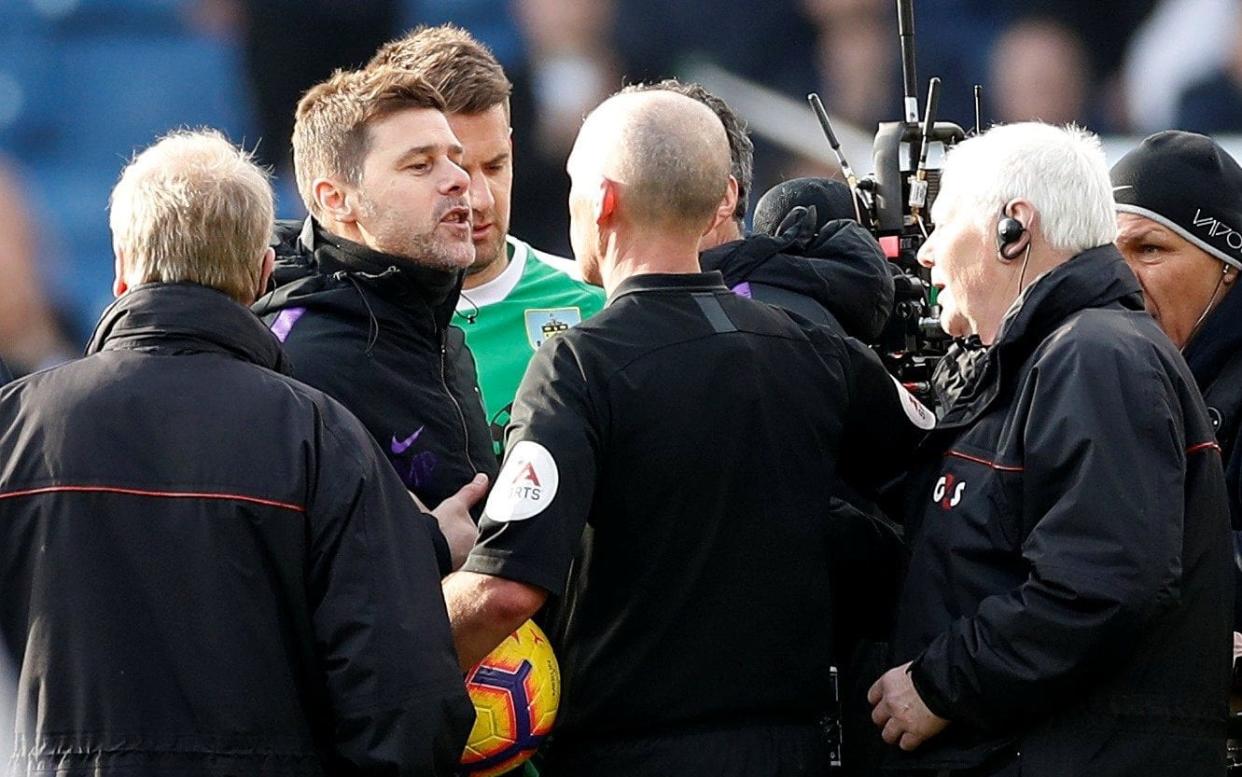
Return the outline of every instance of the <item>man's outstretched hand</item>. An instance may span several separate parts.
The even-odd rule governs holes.
[[[488,480],[486,474],[480,473],[452,496],[445,499],[435,508],[429,511],[412,491],[411,496],[421,510],[434,516],[450,549],[453,571],[461,567],[473,546],[477,537],[477,529],[469,510],[486,495],[488,488]]]

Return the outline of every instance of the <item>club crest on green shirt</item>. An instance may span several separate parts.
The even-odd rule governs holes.
[[[579,307],[566,307],[564,308],[534,309],[526,309],[524,313],[527,337],[532,347],[536,349],[546,341],[583,321]]]

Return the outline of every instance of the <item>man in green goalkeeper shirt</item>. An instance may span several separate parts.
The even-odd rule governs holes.
[[[498,456],[503,452],[503,429],[507,424],[512,401],[531,357],[542,343],[597,312],[604,306],[604,291],[577,279],[575,261],[546,254],[510,236],[504,247],[508,261],[499,274],[478,284],[471,283],[484,273],[467,275],[455,322],[465,333],[468,344],[478,363],[478,382],[491,425]]]
[[[470,175],[475,262],[468,269],[454,323],[462,330],[478,365],[478,381],[498,456],[503,452],[503,437],[512,401],[530,358],[542,343],[602,309],[605,299],[604,290],[581,281],[574,261],[542,253],[508,234],[513,168],[509,102],[512,86],[492,53],[463,29],[450,25],[419,29],[382,47],[369,65],[392,64],[418,73],[440,91],[448,106],[447,119],[465,150],[462,165]]]

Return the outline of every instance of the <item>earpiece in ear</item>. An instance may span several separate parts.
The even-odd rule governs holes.
[[[1002,261],[1011,261],[1017,257],[1021,249],[1014,250],[1010,247],[1018,242],[1026,232],[1025,226],[1015,218],[1005,215],[1002,210],[1002,216],[997,225],[997,250]]]

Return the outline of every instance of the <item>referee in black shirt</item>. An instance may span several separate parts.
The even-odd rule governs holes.
[[[898,387],[867,349],[729,292],[718,274],[699,272],[698,237],[716,225],[718,203],[732,182],[726,133],[711,109],[679,94],[653,91],[613,96],[587,117],[569,161],[572,241],[585,278],[609,292],[606,310],[540,347],[516,398],[504,465],[486,507],[479,539],[461,572],[445,580],[445,591],[462,667],[472,665],[552,596],[558,600],[553,640],[563,669],[564,693],[545,775],[743,775],[824,775],[828,748],[815,724],[828,704],[832,609],[825,522],[838,473],[865,490],[899,463],[903,447],[932,417]]]

